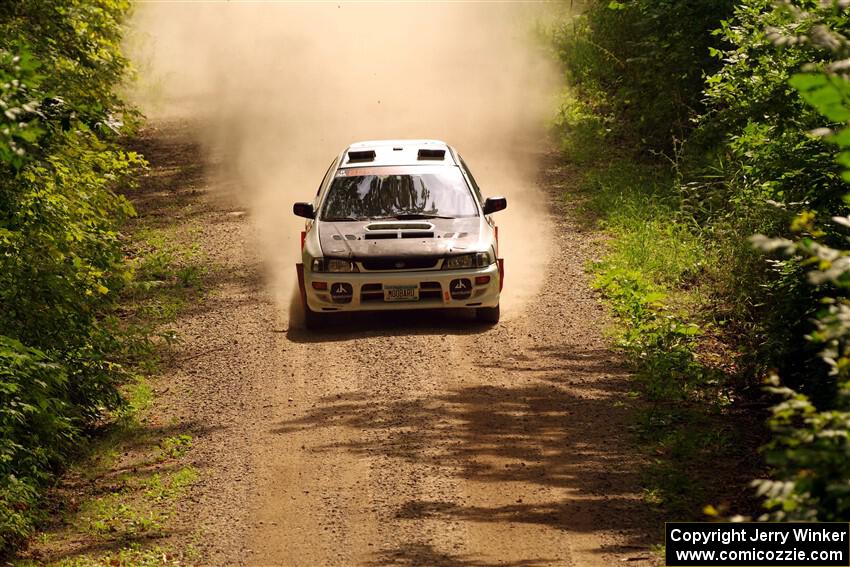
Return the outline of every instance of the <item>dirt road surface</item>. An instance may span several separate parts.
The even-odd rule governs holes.
[[[568,167],[547,156],[538,181],[551,198],[552,250],[540,296],[494,328],[483,327],[466,318],[439,313],[362,316],[319,335],[293,327],[282,320],[267,288],[249,212],[200,165],[205,162],[187,124],[161,123],[148,128],[139,143],[152,165],[140,198],[143,214],[157,215],[157,203],[186,202],[186,217],[173,222],[197,222],[199,242],[216,267],[207,300],[187,312],[176,325],[183,340],[165,406],[174,418],[189,424],[195,437],[194,458],[203,479],[180,512],[182,534],[200,549],[200,563],[297,566],[354,565],[493,566],[652,564],[646,537],[660,528],[639,499],[639,458],[629,442],[628,375],[603,340],[604,312],[582,268],[598,251],[600,238],[577,220]]]

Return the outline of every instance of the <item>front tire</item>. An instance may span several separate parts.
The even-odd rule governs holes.
[[[328,323],[329,315],[325,313],[313,312],[305,302],[304,307],[304,317],[305,327],[309,330],[315,331],[316,330],[320,330],[326,327]]]
[[[480,307],[476,309],[476,319],[478,322],[490,325],[494,325],[498,323],[500,319],[500,306],[496,305],[495,307]]]

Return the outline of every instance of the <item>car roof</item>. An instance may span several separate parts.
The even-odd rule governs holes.
[[[373,166],[400,165],[442,165],[453,166],[457,165],[452,149],[444,141],[429,139],[393,139],[389,140],[374,140],[354,142],[343,153],[339,168]],[[426,155],[420,154],[420,150],[426,150]],[[350,152],[356,152],[353,157]],[[439,158],[441,150],[443,154]]]

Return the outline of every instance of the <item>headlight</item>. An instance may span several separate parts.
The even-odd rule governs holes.
[[[443,264],[443,269],[450,270],[456,269],[479,268],[486,267],[492,264],[493,260],[490,252],[473,253],[447,257]]]
[[[356,264],[348,260],[331,258],[315,258],[312,263],[312,272],[346,273],[359,271]]]

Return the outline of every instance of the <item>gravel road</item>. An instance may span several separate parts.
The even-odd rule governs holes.
[[[638,471],[641,457],[629,443],[628,374],[603,339],[605,313],[582,268],[597,252],[602,239],[576,217],[568,167],[547,156],[538,183],[551,196],[552,250],[540,296],[493,328],[482,327],[462,316],[437,313],[363,315],[321,335],[290,327],[280,316],[268,291],[250,214],[199,165],[204,159],[186,124],[162,123],[145,131],[139,144],[151,162],[150,178],[160,180],[145,196],[148,214],[156,214],[155,201],[191,200],[194,205],[184,222],[198,223],[198,241],[216,268],[207,298],[180,318],[176,328],[183,340],[168,393],[161,398],[174,418],[190,425],[195,437],[193,455],[202,479],[190,498],[181,504],[179,533],[199,549],[201,563],[298,566],[353,565],[493,566],[651,564],[647,534],[661,529],[640,499]]]

